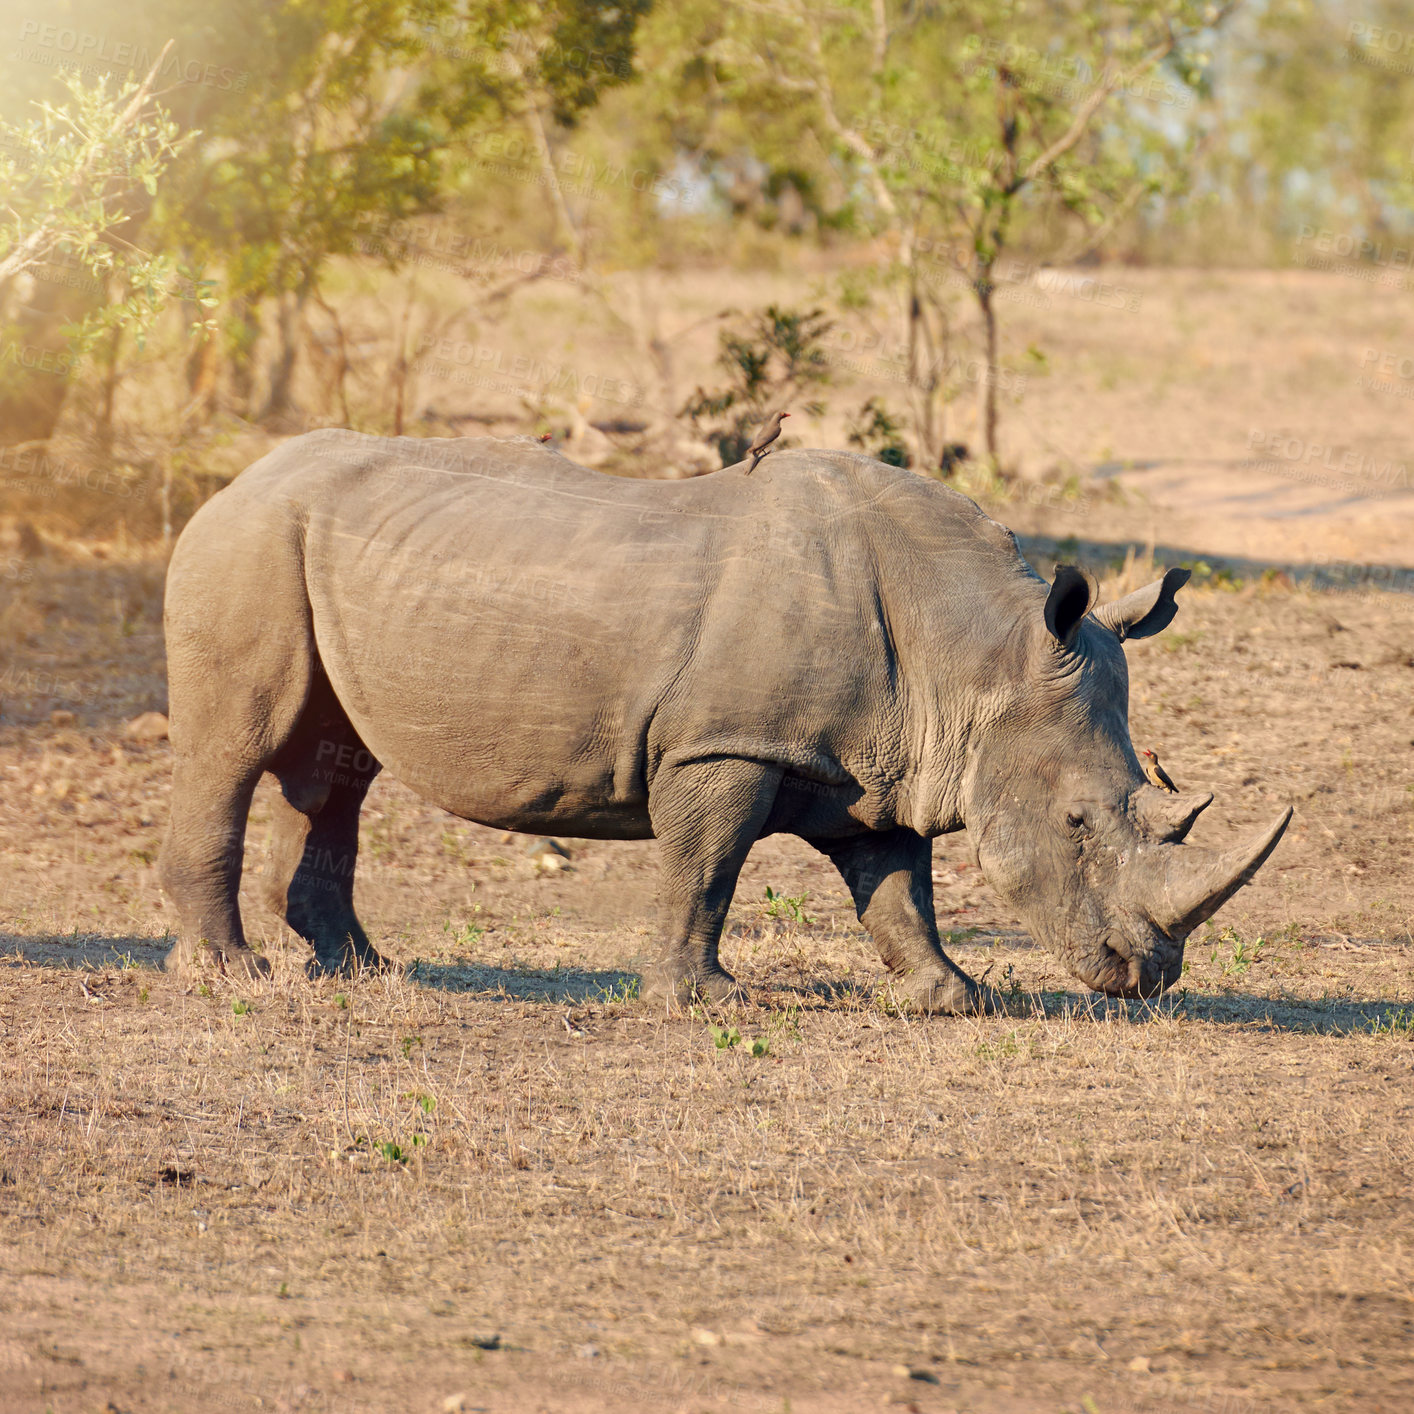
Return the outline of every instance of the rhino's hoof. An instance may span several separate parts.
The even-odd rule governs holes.
[[[220,945],[204,942],[195,948],[188,948],[179,944],[168,956],[164,964],[164,970],[188,974],[201,971],[206,966],[214,967],[220,974],[237,979],[257,979],[271,975],[271,966],[267,959],[246,945]]]
[[[270,977],[272,970],[269,960],[249,947],[237,949],[228,949],[221,960],[222,970],[225,974],[238,977],[243,974],[250,979]]]
[[[960,974],[913,980],[911,985],[906,983],[899,989],[909,1006],[926,1015],[976,1015],[993,1013],[999,1009],[995,993]]]
[[[744,1005],[747,1001],[746,991],[731,974],[721,970],[709,973],[697,972],[683,974],[665,969],[657,969],[644,975],[640,995],[646,1002],[669,1011],[701,1001],[715,1005]]]

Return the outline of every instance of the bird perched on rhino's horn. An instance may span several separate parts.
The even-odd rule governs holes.
[[[1178,793],[1177,787],[1161,765],[1156,752],[1146,749],[1139,752],[1142,769],[1146,777],[1154,786],[1171,793]]]
[[[769,446],[780,436],[782,420],[792,414],[782,411],[776,411],[771,417],[758,431],[746,453],[751,459],[751,464],[746,473],[750,474],[768,450]]]

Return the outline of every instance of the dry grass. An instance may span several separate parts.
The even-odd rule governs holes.
[[[1299,824],[1267,870],[1193,943],[1183,988],[1155,1008],[1095,1003],[1025,941],[970,866],[961,840],[938,842],[939,906],[961,962],[1011,997],[1005,1018],[923,1022],[898,1015],[837,879],[797,841],[769,841],[752,854],[731,919],[727,958],[757,992],[738,1015],[662,1020],[620,1000],[652,943],[652,845],[576,843],[572,872],[540,876],[515,841],[448,819],[393,783],[379,783],[365,819],[361,904],[380,946],[417,968],[410,978],[310,983],[272,919],[249,910],[279,967],[270,983],[195,987],[161,972],[166,918],[150,866],[165,813],[167,748],[125,742],[117,723],[161,698],[153,566],[48,561],[19,592],[37,613],[10,662],[93,682],[72,727],[46,724],[47,699],[9,696],[0,742],[0,1096],[1,1408],[429,1409],[463,1393],[467,1409],[857,1409],[895,1400],[929,1411],[1399,1409],[1413,1371],[1409,1174],[1414,1156],[1414,956],[1410,942],[1407,667],[1381,645],[1410,641],[1406,600],[1213,590],[1189,593],[1178,636],[1131,646],[1136,739],[1157,743],[1182,784],[1220,791],[1215,843],[1296,798]],[[768,915],[766,885],[802,902],[807,924]],[[258,799],[247,865],[262,867],[264,804]],[[82,611],[117,597],[125,613]]]
[[[647,843],[573,843],[573,870],[542,876],[514,840],[451,819],[381,780],[365,812],[358,902],[378,946],[416,970],[396,979],[309,983],[288,937],[250,902],[247,918],[278,964],[271,982],[189,984],[160,971],[168,919],[152,866],[166,814],[168,748],[126,740],[122,722],[163,702],[159,559],[123,543],[60,543],[0,584],[0,1410],[739,1409],[1081,1414],[1334,1410],[1404,1414],[1414,1380],[1410,1172],[1414,1170],[1414,714],[1414,604],[1408,595],[1315,593],[1275,571],[1317,553],[1371,562],[1410,542],[1404,503],[1274,509],[1207,521],[1191,501],[1124,495],[1027,499],[994,508],[1055,555],[1080,556],[1114,594],[1149,577],[1146,543],[1253,555],[1248,573],[1184,590],[1181,619],[1159,640],[1129,645],[1134,739],[1157,748],[1180,785],[1219,796],[1196,838],[1221,845],[1295,802],[1297,819],[1270,864],[1191,945],[1183,984],[1157,1008],[1095,1003],[1031,946],[970,864],[965,840],[939,840],[934,863],[940,916],[961,962],[1009,996],[1007,1016],[923,1022],[898,1014],[836,876],[798,841],[769,840],[751,855],[729,923],[726,959],[756,990],[739,1014],[661,1019],[622,999],[653,944],[654,851]],[[1208,461],[1243,491],[1247,429],[1287,426],[1380,453],[1404,404],[1354,389],[1363,347],[1396,337],[1377,293],[1315,278],[1134,275],[1140,312],[1017,308],[1008,337],[1065,351],[1065,377],[1033,379],[1016,433],[1032,471],[1051,469],[1045,436],[1078,458],[1179,453],[1201,491]],[[656,296],[684,325],[709,307],[781,297],[781,280],[683,278]],[[683,382],[705,369],[713,335],[707,326],[679,351]],[[256,797],[247,871],[264,867],[266,796]],[[766,886],[802,902],[808,923],[769,915]],[[582,329],[585,366],[619,367]],[[840,442],[828,422],[805,439]]]
[[[1212,1407],[1393,1409],[1413,1376],[1408,1173],[1414,1158],[1414,973],[1407,950],[1272,949],[1263,964],[1280,1000],[1258,1000],[1200,957],[1183,999],[1154,1009],[1096,1005],[1070,994],[1034,953],[1016,953],[1013,1016],[973,1022],[917,1023],[858,992],[828,1000],[807,986],[764,991],[761,1005],[714,1020],[743,1039],[720,1050],[705,1016],[663,1021],[622,1003],[525,1001],[458,991],[459,974],[311,986],[287,963],[269,984],[192,988],[139,963],[77,973],[46,966],[42,944],[5,970],[4,1044],[5,1407],[87,1408],[96,1389],[122,1409],[236,1407],[432,1409],[461,1389],[480,1407],[859,1408],[907,1393],[920,1408],[1039,1409]],[[745,969],[758,986],[780,983],[785,938],[773,937],[769,965]],[[814,980],[832,980],[840,964],[830,939],[819,940]]]

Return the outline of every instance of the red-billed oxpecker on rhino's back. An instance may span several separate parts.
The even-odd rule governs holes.
[[[1151,636],[1173,620],[1183,569],[1114,603],[1093,608],[1088,580],[1068,566],[1048,586],[1023,559],[1010,532],[938,482],[851,453],[777,451],[761,476],[720,472],[685,481],[621,479],[587,470],[531,440],[381,438],[329,430],[294,438],[258,462],[198,511],[175,547],[165,603],[175,781],[162,878],[180,913],[179,962],[206,948],[223,966],[262,967],[245,942],[237,901],[247,809],[262,771],[278,780],[270,889],[289,925],[312,945],[314,971],[381,963],[351,906],[360,803],[382,768],[458,818],[537,835],[658,840],[662,862],[663,948],[643,990],[659,1000],[733,993],[717,945],[741,865],[755,839],[781,831],[799,836],[834,861],[904,998],[925,1011],[971,1012],[986,998],[942,951],[933,913],[930,838],[966,828],[989,883],[1084,983],[1113,995],[1152,996],[1180,976],[1185,937],[1249,879],[1281,838],[1290,810],[1241,847],[1218,853],[1184,841],[1211,795],[1161,792],[1146,781],[1129,737],[1124,639]]]

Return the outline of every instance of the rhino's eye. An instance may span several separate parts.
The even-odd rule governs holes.
[[[1066,822],[1069,827],[1073,829],[1081,829],[1085,824],[1085,817],[1082,811],[1073,809],[1066,812]]]

